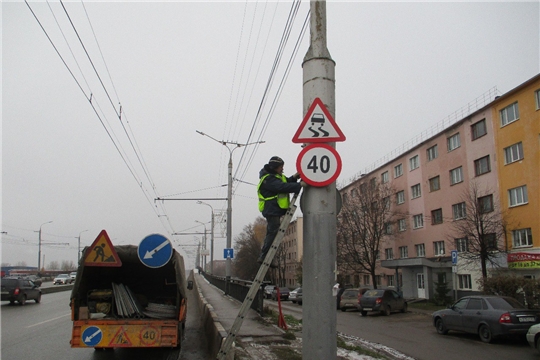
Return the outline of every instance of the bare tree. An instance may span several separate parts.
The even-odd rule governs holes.
[[[337,255],[338,267],[344,271],[351,272],[358,274],[367,273],[371,275],[375,289],[377,285],[376,274],[381,244],[387,240],[391,239],[391,233],[390,228],[399,215],[392,205],[395,194],[395,189],[387,184],[380,184],[375,177],[365,181],[348,193],[338,218],[337,247]]]
[[[60,267],[62,269],[60,270],[67,271],[72,270],[76,268],[73,261],[71,261],[63,260]]]
[[[243,231],[235,238],[235,258],[233,262],[234,273],[241,279],[250,280],[254,279],[260,266],[256,261],[261,252],[262,243],[265,237],[266,225],[266,221],[260,217],[255,220],[255,222],[244,227]]]
[[[49,264],[49,269],[52,270],[58,270],[60,268],[58,262],[59,261],[51,261]]]
[[[451,240],[455,245],[459,252],[460,261],[464,261],[467,264],[478,264],[480,261],[483,281],[487,280],[487,262],[495,266],[500,266],[497,260],[500,259],[502,253],[506,253],[505,236],[508,218],[501,210],[500,203],[496,197],[495,192],[487,188],[481,189],[477,181],[470,182],[470,188],[461,195],[462,203],[454,205],[454,220],[451,226]]]

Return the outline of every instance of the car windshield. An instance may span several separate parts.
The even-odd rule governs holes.
[[[365,292],[364,296],[369,297],[382,296],[384,292],[384,290],[376,289],[372,290],[369,290]]]
[[[485,298],[494,309],[505,310],[517,309],[521,309],[525,308],[523,305],[516,300],[512,298],[504,298],[495,297],[491,298]]]
[[[64,278],[69,276],[66,274],[62,274],[57,276],[59,277],[57,278]]]
[[[358,290],[345,290],[342,296],[344,298],[356,298],[358,295]]]

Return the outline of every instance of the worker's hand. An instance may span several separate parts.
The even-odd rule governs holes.
[[[300,179],[300,175],[301,176],[299,172],[295,173],[293,176],[293,178],[298,179]]]
[[[301,181],[300,183],[303,188],[305,188],[309,186],[305,181]]]

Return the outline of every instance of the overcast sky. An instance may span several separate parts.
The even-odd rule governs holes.
[[[137,244],[147,235],[158,232],[168,237],[186,258],[187,268],[193,267],[195,246],[201,236],[171,234],[205,231],[199,221],[209,224],[211,208],[192,201],[153,202],[155,198],[226,198],[228,151],[223,145],[196,132],[201,131],[216,139],[240,143],[262,141],[266,143],[233,151],[234,194],[233,201],[233,238],[258,216],[256,190],[258,171],[275,154],[285,159],[285,174],[293,175],[300,146],[290,141],[302,120],[302,60],[308,48],[309,33],[299,41],[297,57],[293,54],[310,5],[305,0],[296,11],[282,56],[278,54],[293,2],[63,2],[30,2],[31,11],[24,2],[2,1],[2,233],[2,263],[38,265],[38,230],[43,223],[42,234],[45,263],[77,260],[77,238],[81,232],[81,246],[90,245],[103,228],[115,244]],[[338,182],[342,184],[407,141],[436,124],[494,87],[502,94],[539,73],[539,2],[403,2],[399,3],[327,1],[328,50],[336,63],[336,122],[348,139],[337,146],[344,165]],[[222,259],[226,242],[223,222],[216,216],[215,259]],[[205,200],[219,213],[226,210],[226,201]]]

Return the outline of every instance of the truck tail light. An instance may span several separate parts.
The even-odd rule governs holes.
[[[505,313],[501,315],[499,319],[499,323],[511,323],[511,317],[509,313]]]
[[[382,298],[377,298],[376,300],[376,304],[381,304],[382,302]]]

